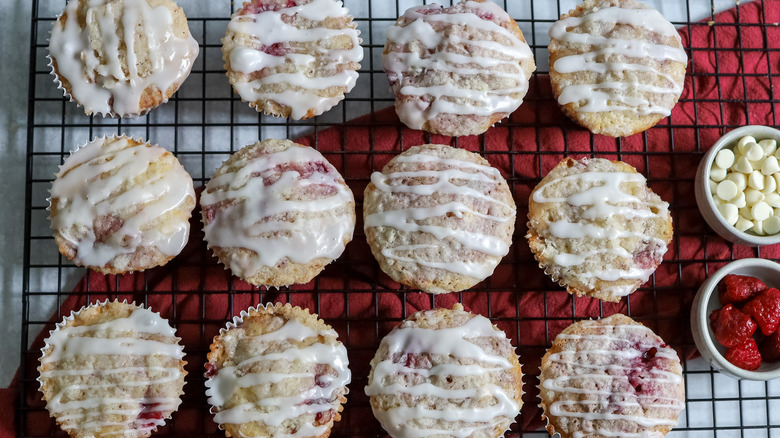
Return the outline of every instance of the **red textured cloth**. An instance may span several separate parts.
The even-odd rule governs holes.
[[[780,0],[767,0],[763,11],[758,3],[748,3],[718,15],[713,23],[696,24],[681,30],[684,46],[693,52],[684,92],[672,115],[647,132],[619,140],[593,135],[571,123],[560,111],[551,94],[548,76],[541,75],[532,81],[526,101],[510,120],[496,126],[483,135],[453,139],[405,129],[390,108],[298,140],[315,146],[342,172],[359,201],[371,172],[411,145],[444,142],[481,153],[508,178],[519,208],[514,247],[491,278],[466,293],[437,296],[405,291],[381,272],[373,260],[358,223],[355,238],[343,256],[312,283],[291,288],[296,292],[258,290],[229,275],[206,250],[198,217],[194,217],[190,242],[181,255],[168,265],[136,275],[108,276],[87,274],[52,321],[86,304],[109,297],[146,303],[176,325],[188,355],[188,381],[182,407],[162,433],[186,435],[216,432],[216,427],[206,412],[202,368],[210,340],[229,318],[253,304],[286,301],[315,310],[338,330],[349,351],[353,380],[347,408],[334,433],[350,433],[354,436],[381,433],[363,393],[369,362],[381,338],[404,316],[432,306],[447,307],[459,300],[470,310],[493,318],[517,346],[524,368],[527,393],[520,423],[524,430],[542,427],[535,385],[541,356],[555,335],[577,318],[624,312],[649,325],[686,357],[694,355],[688,319],[692,298],[704,278],[732,258],[780,256],[779,247],[755,249],[730,245],[709,230],[695,207],[693,178],[701,155],[727,130],[747,124],[776,124],[777,105],[771,89],[780,90],[780,78],[768,74],[780,70],[780,51],[780,36],[779,27],[737,26],[733,24],[780,22]],[[550,281],[536,265],[524,237],[528,195],[540,178],[565,156],[591,156],[591,140],[596,156],[627,161],[648,177],[651,187],[672,206],[675,225],[675,239],[652,281],[620,303],[604,303],[588,298],[574,298]],[[26,365],[26,435],[52,435],[56,427],[45,412],[34,380],[37,357],[30,355]],[[13,435],[14,389],[0,393],[0,438]],[[41,349],[43,334],[34,341],[31,351]]]

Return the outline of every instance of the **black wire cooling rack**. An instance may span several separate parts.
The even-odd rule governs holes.
[[[234,6],[230,1],[180,1],[188,15],[190,27],[202,50],[190,77],[169,103],[134,121],[87,117],[73,103],[67,102],[53,84],[46,61],[48,34],[65,1],[33,0],[32,9],[29,85],[21,367],[17,427],[19,437],[64,436],[45,410],[36,382],[41,332],[50,330],[71,309],[76,295],[78,305],[107,297],[166,304],[164,314],[183,336],[189,371],[181,408],[156,436],[221,436],[208,413],[201,372],[211,338],[229,317],[254,304],[281,301],[310,306],[337,329],[349,352],[353,378],[349,400],[333,436],[380,436],[385,434],[373,418],[364,393],[369,362],[382,336],[417,307],[449,306],[458,299],[491,318],[514,340],[524,365],[526,404],[508,436],[548,436],[541,426],[534,389],[540,358],[556,333],[575,320],[624,312],[661,333],[683,358],[688,399],[678,427],[669,436],[780,437],[780,382],[740,382],[719,374],[695,356],[688,316],[692,299],[702,279],[729,260],[747,257],[778,257],[773,251],[728,245],[701,222],[693,196],[693,177],[698,160],[718,135],[740,125],[754,123],[777,125],[778,102],[773,84],[778,81],[778,24],[767,21],[768,11],[780,7],[778,0],[761,0],[758,23],[744,24],[739,9],[725,21],[714,15],[716,0],[659,2],[687,19],[673,23],[688,34],[706,30],[712,43],[734,37],[737,44],[715,49],[706,41],[688,40],[689,65],[686,92],[678,105],[691,107],[690,118],[675,114],[644,134],[616,140],[590,134],[562,117],[551,96],[547,74],[547,28],[575,2],[540,0],[503,0],[503,5],[519,23],[539,64],[525,103],[513,116],[482,136],[453,139],[408,131],[388,112],[374,113],[393,104],[380,60],[385,28],[414,1],[346,0],[362,33],[365,55],[358,84],[342,104],[320,117],[298,122],[258,115],[234,95],[224,75],[219,44]],[[467,292],[433,297],[400,287],[384,276],[368,253],[360,222],[345,254],[309,285],[279,290],[254,289],[218,270],[196,230],[188,251],[167,265],[133,277],[99,276],[76,267],[59,255],[48,227],[47,197],[52,175],[70,150],[96,136],[119,133],[138,136],[171,149],[192,175],[196,186],[202,186],[226,156],[243,146],[268,137],[305,138],[339,168],[360,202],[369,174],[406,147],[427,142],[448,143],[480,152],[503,172],[517,198],[518,218],[514,246],[492,277]],[[600,156],[628,161],[646,175],[653,189],[670,202],[676,228],[674,244],[651,281],[619,305],[572,297],[547,279],[532,258],[524,237],[528,193],[557,160],[568,154]],[[714,56],[714,70],[699,70],[697,56]],[[725,71],[728,56],[754,68]],[[751,83],[760,80],[770,97],[755,98]],[[749,45],[742,35],[747,30],[760,33],[759,46]],[[715,116],[716,123],[698,116],[705,111]],[[691,16],[703,7],[709,17]],[[210,282],[213,271],[225,281]],[[730,116],[736,106],[743,119]],[[72,289],[86,273],[76,292]]]

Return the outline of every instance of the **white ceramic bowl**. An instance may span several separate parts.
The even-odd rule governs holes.
[[[750,135],[759,140],[771,138],[776,140],[780,145],[780,131],[771,127],[755,125],[751,125],[734,129],[720,138],[705,155],[701,161],[698,168],[695,181],[695,195],[698,207],[707,224],[719,235],[725,239],[735,243],[750,246],[770,245],[780,243],[780,234],[765,236],[760,236],[746,232],[742,232],[727,223],[723,218],[717,208],[709,188],[710,171],[716,155],[720,149],[734,147],[743,136]]]
[[[726,274],[746,275],[758,278],[771,287],[780,287],[780,264],[764,259],[751,258],[738,260],[726,265],[708,278],[700,287],[694,300],[691,311],[691,325],[693,337],[697,347],[702,356],[716,369],[723,373],[739,379],[756,380],[768,380],[780,378],[780,362],[765,363],[756,371],[743,370],[727,361],[724,356],[727,349],[718,343],[715,339],[709,323],[709,316],[712,311],[721,307],[718,297],[717,288],[718,284]]]

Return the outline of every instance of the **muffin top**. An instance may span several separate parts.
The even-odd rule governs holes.
[[[467,289],[492,274],[502,257],[508,253],[514,228],[516,208],[509,188],[498,169],[491,167],[487,161],[476,153],[443,145],[428,144],[413,147],[392,159],[381,171],[373,173],[364,197],[364,225],[367,239],[373,253],[386,273],[401,283],[433,293],[449,292]]]
[[[227,436],[281,436],[314,437],[327,436],[334,422],[340,419],[341,404],[346,401],[347,387],[351,380],[346,348],[338,339],[338,335],[329,325],[306,310],[286,303],[248,309],[235,319],[214,338],[206,365],[206,393],[217,423],[226,431]]]
[[[501,437],[517,416],[522,405],[522,376],[520,364],[509,339],[485,317],[464,311],[462,305],[456,303],[452,309],[439,309],[416,312],[384,337],[375,356],[371,362],[372,368],[365,391],[370,398],[374,414],[391,437],[442,435],[468,437]]]
[[[359,32],[341,1],[331,0],[252,0],[247,2],[232,17],[223,40],[222,50],[228,77],[236,92],[253,107],[268,114],[303,119],[322,114],[344,98],[344,94],[353,88],[358,78],[359,63],[363,57],[363,50],[360,45]]]
[[[138,140],[122,136],[97,138],[78,149],[65,159],[52,183],[50,205],[51,225],[61,252],[78,264],[105,273],[119,273],[142,270],[163,264],[181,252],[189,237],[189,219],[195,204],[195,195],[191,177],[172,154],[163,148]]]
[[[128,437],[147,437],[179,407],[185,375],[182,346],[168,322],[152,311],[126,302],[105,302],[83,308],[67,317],[46,338],[39,368],[41,389],[48,411],[71,437],[105,437],[121,435]]]
[[[285,140],[268,139],[243,148],[231,156],[217,171],[215,175],[207,184],[201,196],[205,237],[209,246],[234,274],[254,284],[279,286],[307,282],[328,263],[340,256],[351,239],[355,224],[354,199],[351,191],[335,168],[315,149]]]
[[[613,136],[625,136],[646,130],[662,118],[669,115],[683,89],[687,57],[676,29],[660,12],[634,0],[585,0],[579,7],[562,16],[550,29],[550,74],[554,93],[565,113],[595,133]]]
[[[446,8],[436,4],[417,6],[408,9],[387,32],[387,39],[382,60],[391,86],[396,94],[396,109],[401,121],[411,128],[440,134],[456,136],[482,133],[491,125],[517,109],[528,89],[528,79],[535,68],[532,54],[516,22],[500,7],[493,2],[481,1],[462,1]]]
[[[647,187],[645,178],[627,163],[597,158],[577,160],[567,157],[548,173],[532,192],[529,202],[529,230],[526,237],[536,258],[549,275],[577,295],[587,295],[610,301],[617,301],[634,291],[649,278],[661,262],[672,237],[672,222],[667,203]]]
[[[70,0],[63,13],[54,24],[49,45],[49,54],[53,71],[65,92],[83,106],[87,116],[96,113],[117,117],[140,115],[166,101],[188,75],[199,52],[199,45],[191,35],[183,10],[170,0]]]
[[[574,323],[559,334],[542,360],[540,380],[540,398],[549,424],[547,428],[551,434],[560,433],[563,438],[590,436],[662,436],[674,427],[683,408],[685,398],[681,364],[676,352],[650,329],[620,313],[607,318]]]

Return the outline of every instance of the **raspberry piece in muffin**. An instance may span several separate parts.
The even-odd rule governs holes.
[[[535,67],[533,56],[516,22],[500,6],[488,1],[479,0],[460,2],[446,8],[436,4],[411,7],[388,30],[382,61],[392,89],[396,97],[395,106],[400,120],[411,128],[444,135],[459,136],[480,134],[518,108],[528,89],[528,80]]]
[[[542,360],[539,389],[542,406],[550,434],[560,433],[562,438],[589,436],[663,436],[676,425],[685,401],[682,369],[677,353],[648,328],[620,313],[607,318],[574,323],[559,334]]]
[[[223,41],[222,51],[228,78],[236,93],[252,107],[267,114],[303,119],[319,115],[336,105],[355,85],[363,54],[358,31],[342,2],[334,0],[249,0],[232,17]]]

